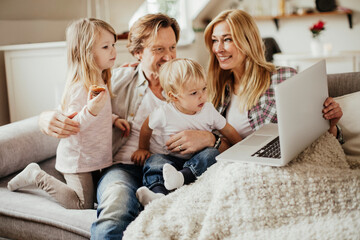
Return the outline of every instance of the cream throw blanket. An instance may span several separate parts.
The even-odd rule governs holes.
[[[134,222],[130,224],[125,232],[124,239],[199,239],[203,240],[216,239],[360,239],[360,169],[355,165],[351,168],[340,145],[332,135],[326,133],[316,141],[287,166],[281,168],[239,163],[217,163],[207,170],[195,183],[181,188],[165,197],[150,203]]]

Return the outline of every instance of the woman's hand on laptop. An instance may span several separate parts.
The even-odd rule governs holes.
[[[337,130],[336,125],[339,121],[343,114],[340,106],[333,98],[329,97],[324,101],[323,116],[324,118],[330,121],[330,125],[329,132],[333,134],[336,138],[337,134]]]

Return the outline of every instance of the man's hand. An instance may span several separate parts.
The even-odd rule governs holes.
[[[58,138],[64,138],[77,134],[80,130],[80,126],[78,122],[71,119],[78,114],[75,112],[72,114],[68,116],[56,111],[45,111],[47,112],[42,112],[39,117],[38,124],[40,129],[44,134]]]
[[[125,63],[120,66],[121,67],[135,67],[139,65],[139,62],[137,61],[135,62]]]
[[[213,134],[211,132],[199,130],[187,130],[180,132],[170,137],[166,144],[169,150],[173,152],[177,152],[181,154],[187,154],[196,152],[201,150],[205,148],[206,147],[210,147],[214,146],[215,142],[215,138]]]

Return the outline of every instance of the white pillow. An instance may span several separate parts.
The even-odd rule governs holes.
[[[353,158],[360,160],[360,91],[335,98],[334,98],[340,105],[343,111],[343,115],[339,122],[339,126],[340,126],[343,132],[345,143],[342,145],[345,153]]]

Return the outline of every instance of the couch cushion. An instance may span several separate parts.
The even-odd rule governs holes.
[[[343,145],[343,148],[345,152],[351,159],[355,159],[360,161],[360,92],[357,92],[349,94],[340,97],[334,98],[340,105],[343,111],[343,115],[339,122],[340,127],[342,128],[345,142]]]

